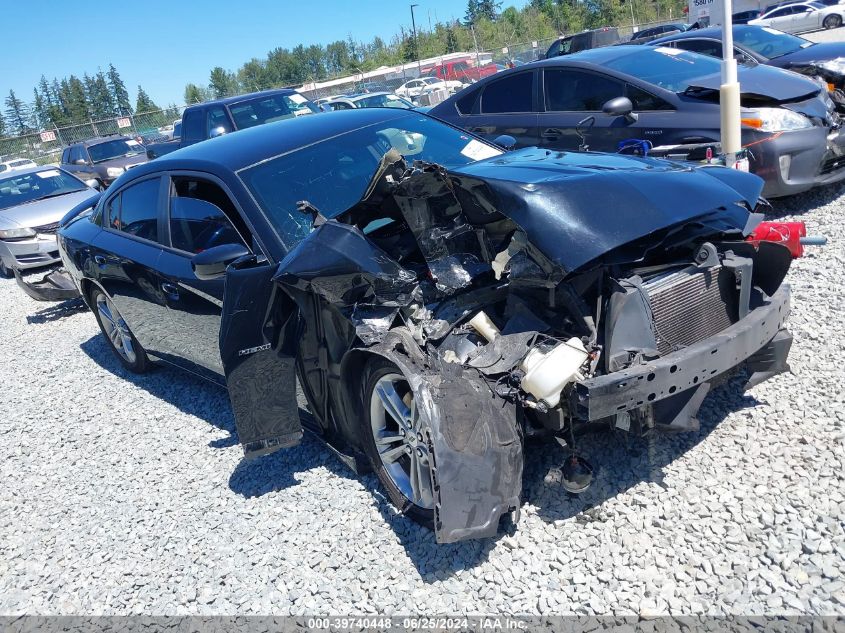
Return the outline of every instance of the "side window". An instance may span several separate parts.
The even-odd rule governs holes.
[[[552,57],[560,55],[561,43],[560,39],[552,44],[547,52],[547,58],[552,58]]]
[[[532,99],[533,89],[533,71],[517,73],[490,83],[485,86],[481,98],[481,113],[524,113],[533,111]]]
[[[85,160],[87,163],[87,157],[84,155],[82,146],[78,145],[77,146],[73,146],[70,150],[69,160],[71,164],[75,164],[77,160]]]
[[[546,69],[544,80],[545,103],[547,111],[600,111],[606,101],[621,96],[625,93],[623,84],[615,80],[599,75],[572,70]]]
[[[680,40],[676,42],[676,46],[684,50],[720,58],[722,57],[722,46],[720,42],[710,40],[692,39],[687,40]]]
[[[108,227],[116,230],[120,230],[120,204],[121,196],[118,194],[106,203],[104,209],[104,215],[107,228]]]
[[[158,241],[158,204],[160,184],[160,178],[153,178],[128,187],[120,193],[119,212],[117,221],[115,222],[115,210],[113,205],[109,215],[111,228],[152,241]]]
[[[61,161],[62,163],[67,164],[70,162],[69,155],[70,157],[70,148],[65,148],[62,154]]]
[[[674,108],[666,101],[639,88],[629,84],[626,87],[626,95],[631,101],[635,111],[673,110]]]
[[[346,102],[342,102],[338,101],[330,104],[332,106],[333,110],[344,110],[351,109],[354,107]]]
[[[222,126],[227,134],[232,131],[230,122],[224,108],[220,106],[208,108],[207,113],[206,138],[210,138],[211,131]]]
[[[235,207],[224,190],[214,183],[202,179],[187,177],[173,177],[170,197],[169,222],[171,245],[175,248],[188,253],[195,254],[216,246],[233,243],[246,244],[242,236],[249,235],[248,229],[240,217]],[[236,228],[234,221],[241,226]]]
[[[471,114],[479,91],[475,90],[465,91],[463,91],[469,93],[464,95],[454,103],[459,113],[466,115]]]
[[[204,132],[203,109],[194,109],[196,110],[186,111],[183,117],[182,134],[182,138],[185,143],[193,143],[201,141],[205,138]]]

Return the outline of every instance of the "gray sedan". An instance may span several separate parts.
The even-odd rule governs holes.
[[[96,191],[74,176],[55,166],[42,166],[12,172],[0,179],[0,277],[12,277],[14,269],[23,270],[51,265],[60,262],[55,233],[60,219],[75,206],[97,195]]]

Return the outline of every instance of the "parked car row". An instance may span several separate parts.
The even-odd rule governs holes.
[[[785,224],[763,222],[764,192],[779,196],[845,177],[838,117],[818,81],[766,65],[742,68],[744,143],[752,149],[757,176],[732,169],[614,153],[629,140],[670,146],[718,140],[718,60],[673,47],[632,45],[598,48],[518,67],[483,78],[427,112],[388,104],[390,94],[368,93],[336,101],[353,107],[309,117],[322,110],[293,91],[274,91],[195,105],[185,111],[179,148],[123,169],[105,191],[95,192],[63,168],[37,168],[0,176],[0,245],[37,247],[41,257],[60,257],[64,270],[39,283],[17,279],[31,296],[59,297],[69,287],[89,306],[112,353],[127,370],[141,374],[160,361],[227,387],[243,452],[253,458],[295,445],[309,429],[356,472],[374,471],[401,514],[433,529],[440,543],[493,536],[506,515],[518,521],[528,437],[556,440],[568,447],[560,472],[565,490],[581,493],[591,484],[592,466],[577,450],[581,434],[597,427],[634,433],[690,430],[709,388],[739,371],[747,371],[747,387],[785,371],[792,338],[785,326],[791,302],[785,279],[801,241]],[[62,204],[56,239],[26,208]],[[96,139],[83,145],[88,162],[67,164],[91,168],[111,153]],[[297,381],[314,417],[304,421],[298,414]],[[21,268],[21,255],[12,251],[11,267]],[[383,108],[365,105],[384,96]],[[41,222],[55,221],[46,208]]]

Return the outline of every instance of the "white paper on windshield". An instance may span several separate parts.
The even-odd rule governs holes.
[[[137,141],[133,139],[131,139],[126,141],[128,146],[137,146],[141,144]]]
[[[296,93],[295,93],[288,95],[290,100],[297,104],[303,104],[307,102],[307,99],[301,95]]]
[[[679,49],[666,47],[656,47],[655,50],[664,54],[671,55],[678,55],[685,51],[683,49]]]
[[[53,170],[48,170],[36,172],[36,176],[40,178],[45,179],[59,176],[60,174],[59,170],[55,169],[51,169]]]
[[[473,160],[481,160],[502,154],[502,152],[493,147],[480,142],[477,140],[473,139],[461,150],[461,154]]]
[[[768,33],[775,35],[781,35],[784,33],[770,27],[762,27],[762,30]]]

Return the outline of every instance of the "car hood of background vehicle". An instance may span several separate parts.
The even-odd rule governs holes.
[[[42,226],[58,222],[70,209],[81,203],[98,195],[96,191],[87,188],[80,191],[4,209],[0,209],[0,228],[17,228]]]
[[[820,92],[820,86],[812,80],[794,73],[786,73],[780,68],[764,65],[752,67],[739,67],[738,72],[741,96],[757,96],[764,97],[778,103],[804,100]],[[722,82],[719,72],[697,78],[691,81],[690,88],[700,87],[711,90],[719,91]]]
[[[478,179],[488,185],[497,201],[496,208],[522,227],[532,244],[567,273],[571,272],[617,248],[645,238],[640,254],[657,245],[673,230],[693,224],[700,225],[705,232],[729,231],[744,232],[749,222],[749,210],[755,208],[764,183],[758,176],[718,167],[692,168],[681,163],[611,154],[564,152],[553,152],[537,148],[527,148],[451,170],[450,175],[459,179]],[[461,184],[473,187],[470,181]]]
[[[148,159],[145,153],[141,153],[128,156],[119,157],[95,164],[94,167],[128,167],[147,162]]]
[[[796,64],[821,63],[839,58],[845,58],[845,43],[841,42],[832,42],[828,43],[819,43],[803,48],[791,53],[771,59],[771,63],[778,66],[788,66]]]

